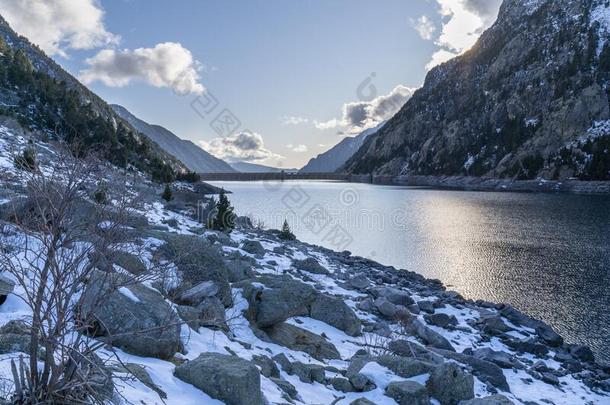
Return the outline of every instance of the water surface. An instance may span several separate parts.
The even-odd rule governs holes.
[[[427,277],[440,279],[448,287],[469,298],[509,303],[523,311],[550,324],[570,342],[589,345],[600,359],[610,362],[610,198],[605,196],[583,196],[563,194],[534,194],[450,191],[332,182],[289,181],[285,182],[217,182],[213,183],[232,191],[230,198],[238,214],[250,216],[264,223],[267,228],[279,228],[286,218],[299,239],[338,250],[347,249],[357,255],[370,258],[381,263],[418,272]]]

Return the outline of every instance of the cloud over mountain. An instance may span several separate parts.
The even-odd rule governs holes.
[[[275,159],[283,159],[282,156],[274,153],[265,147],[263,138],[260,134],[245,131],[230,136],[215,138],[210,141],[200,141],[199,143],[205,150],[219,158],[227,160],[231,162],[241,161],[250,162],[263,162]]]
[[[406,102],[413,94],[416,89],[407,87],[402,85],[397,85],[390,93],[378,97],[370,101],[362,101],[346,103],[342,107],[342,115],[340,119],[335,118],[324,122],[315,121],[315,127],[321,130],[332,129],[341,129],[350,134],[359,133],[364,129],[372,127],[392,117]]]
[[[124,50],[118,51],[110,49],[100,51],[97,55],[84,61],[89,67],[79,73],[81,80],[87,84],[98,81],[112,87],[123,87],[134,81],[144,82],[155,87],[168,87],[180,94],[201,94],[206,89],[200,82],[199,71],[199,64],[193,57],[192,53],[179,43],[166,42],[158,44],[152,48],[140,48],[133,50]]]
[[[0,9],[4,18],[8,21],[14,30],[39,46],[48,54],[66,56],[69,49],[83,50],[96,48],[119,43],[120,37],[107,31],[103,21],[104,11],[97,0],[0,0]]]

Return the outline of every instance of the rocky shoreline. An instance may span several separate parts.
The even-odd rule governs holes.
[[[453,190],[480,191],[511,192],[561,193],[596,195],[610,195],[610,181],[554,180],[539,179],[535,180],[518,180],[462,176],[419,176],[415,175],[395,176],[376,176],[349,176],[355,182],[368,182],[381,185],[394,185],[418,187],[428,187]]]

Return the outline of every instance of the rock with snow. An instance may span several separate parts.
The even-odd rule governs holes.
[[[135,284],[125,287],[137,300],[114,288],[120,281],[120,277],[115,274],[107,274],[100,272],[96,272],[89,282],[82,298],[83,302],[81,316],[84,322],[91,323],[96,326],[94,330],[96,335],[104,338],[111,344],[133,354],[146,357],[169,358],[182,349],[180,338],[180,319],[172,307],[166,303],[164,298],[159,292],[141,284]]]
[[[309,314],[311,318],[319,320],[337,328],[343,331],[350,336],[357,336],[361,334],[361,322],[352,309],[346,305],[343,300],[320,293],[311,305]]]
[[[489,397],[479,398],[475,398],[470,400],[462,401],[458,405],[513,405],[513,402],[509,400],[509,399],[502,395],[494,395]]]
[[[241,247],[245,252],[255,255],[262,255],[266,252],[262,245],[259,241],[249,240],[245,240],[247,241],[244,241]]]
[[[427,345],[434,348],[442,349],[451,351],[455,351],[455,350],[449,341],[444,337],[426,326],[420,321],[417,319],[413,319],[411,323],[407,327],[409,331],[419,338]]]
[[[431,374],[427,384],[428,391],[430,395],[439,401],[441,405],[455,405],[464,400],[469,400],[474,398],[474,381],[473,376],[464,372],[460,367],[453,363],[448,362],[436,368]]]
[[[255,365],[250,362],[234,356],[211,353],[202,353],[196,358],[176,367],[174,375],[179,379],[193,385],[213,398],[221,400],[230,405],[264,405],[264,400],[261,392],[259,372]]]
[[[293,350],[305,352],[314,358],[321,361],[325,359],[340,359],[341,357],[335,346],[320,336],[306,330],[290,324],[284,323],[278,323],[264,330],[272,341],[276,343],[289,348]]]
[[[315,274],[319,274],[326,275],[330,273],[326,268],[319,264],[319,262],[314,258],[310,257],[302,260],[294,260],[293,265],[296,269],[308,272]]]
[[[202,301],[206,298],[212,297],[216,295],[219,291],[219,287],[215,282],[209,281],[205,281],[196,285],[185,291],[181,294],[180,299],[184,304],[189,305],[196,306]]]
[[[400,405],[429,405],[430,403],[429,397],[425,386],[413,381],[402,381],[398,382],[391,382],[387,387],[385,392],[387,396],[392,398]]]

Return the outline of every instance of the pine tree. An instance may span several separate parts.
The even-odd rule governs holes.
[[[161,196],[164,200],[168,202],[171,201],[172,197],[172,191],[169,184],[166,184],[165,188]]]
[[[283,224],[282,228],[279,234],[279,238],[285,240],[294,240],[297,238],[296,237],[291,230],[287,221],[286,219]]]
[[[216,208],[216,217],[213,224],[213,228],[218,231],[229,232],[235,227],[235,218],[234,209],[231,204],[226,194],[224,189],[221,189],[218,202]]]

